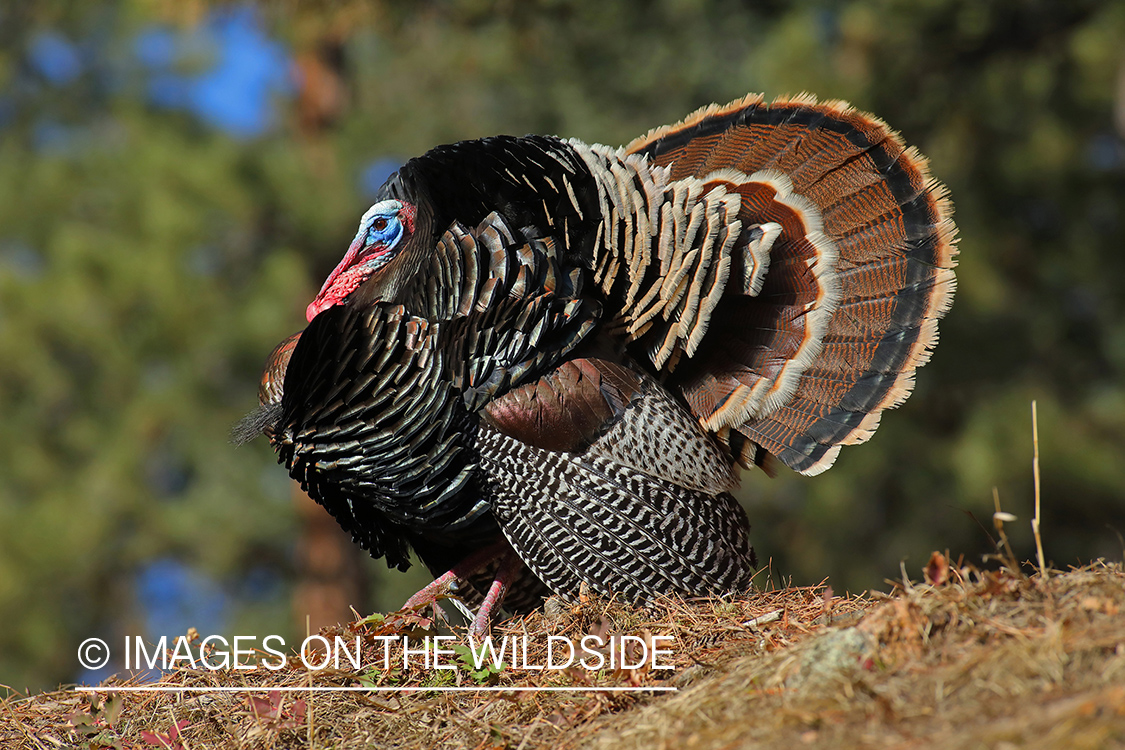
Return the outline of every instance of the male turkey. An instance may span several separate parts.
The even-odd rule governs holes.
[[[943,188],[928,176],[924,159],[877,119],[839,102],[751,97],[727,105],[707,107],[618,149],[542,136],[502,136],[442,146],[408,162],[381,189],[345,256],[307,309],[308,327],[275,349],[262,379],[260,408],[243,423],[244,438],[264,430],[290,473],[369,553],[405,570],[412,549],[438,578],[409,603],[423,603],[450,589],[481,606],[473,628],[481,633],[499,602],[514,612],[534,607],[549,592],[573,598],[581,587],[642,602],[660,593],[717,594],[748,589],[755,562],[744,512],[729,493],[739,486],[739,471],[775,459],[804,475],[827,470],[842,445],[867,441],[885,410],[903,403],[937,339],[937,323],[953,301],[954,229]]]

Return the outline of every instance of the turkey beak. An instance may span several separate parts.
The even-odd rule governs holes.
[[[363,248],[363,238],[358,236],[353,241],[344,257],[328,277],[315,298],[306,308],[306,320],[311,323],[318,313],[341,301],[332,297],[329,292],[340,275],[352,265]]]

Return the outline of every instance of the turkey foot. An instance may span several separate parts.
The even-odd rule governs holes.
[[[493,612],[499,609],[521,562],[505,539],[469,555],[415,594],[403,605],[403,609],[415,609],[436,604],[439,600],[455,596],[460,585],[467,585],[470,576],[483,570],[493,562],[499,560],[494,579],[469,628],[470,637],[479,639],[487,636]]]

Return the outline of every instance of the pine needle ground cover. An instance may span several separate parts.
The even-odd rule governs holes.
[[[1092,748],[1125,747],[1125,573],[1120,565],[1097,563],[1085,568],[1028,577],[1008,566],[991,572],[952,563],[936,552],[925,571],[925,583],[897,582],[889,594],[835,596],[829,586],[773,590],[735,601],[664,602],[644,610],[588,597],[576,605],[557,604],[494,629],[493,636],[528,644],[527,651],[500,667],[475,663],[463,642],[449,641],[451,671],[385,657],[383,645],[405,634],[421,638],[434,633],[434,622],[415,614],[374,616],[320,634],[363,643],[362,669],[306,669],[297,658],[275,671],[180,669],[166,673],[152,687],[262,688],[243,692],[115,692],[111,688],[133,683],[110,679],[92,693],[65,689],[29,697],[11,696],[0,704],[0,745],[6,748],[336,748],[593,748],[886,747]],[[661,656],[639,667],[542,669],[550,636],[573,640],[594,635],[636,657],[638,651],[660,644]],[[427,687],[413,692],[309,691],[307,687]],[[594,692],[607,688],[664,688],[659,692]],[[504,688],[577,688],[576,690],[517,691]]]

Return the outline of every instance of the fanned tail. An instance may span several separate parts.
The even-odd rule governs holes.
[[[668,170],[668,180],[699,180],[741,197],[737,215],[744,234],[732,251],[737,268],[710,318],[708,335],[677,366],[671,380],[704,424],[729,441],[744,463],[752,463],[756,451],[740,435],[804,474],[816,474],[830,467],[842,445],[864,442],[873,434],[883,410],[900,405],[912,391],[915,370],[926,362],[937,339],[937,323],[951,305],[955,284],[955,230],[944,188],[929,176],[925,159],[880,120],[839,102],[819,103],[809,95],[766,103],[758,95],[725,106],[704,108],[678,124],[656,129],[624,149]]]

